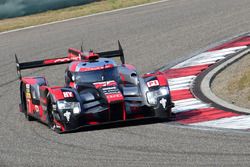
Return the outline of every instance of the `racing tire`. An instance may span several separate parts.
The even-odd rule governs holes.
[[[61,128],[58,128],[55,123],[54,121],[54,117],[51,111],[49,111],[48,114],[49,120],[48,127],[52,130],[59,134],[61,134],[63,131],[62,132]]]
[[[173,119],[173,115],[171,111],[171,109],[168,109],[165,114],[164,116],[160,116],[156,117],[159,118],[157,119],[163,122],[169,121]]]
[[[60,133],[58,134],[62,133],[62,132],[61,128],[59,128],[57,127],[55,122],[54,119],[55,119],[52,112],[53,112],[52,107],[51,99],[49,95],[49,99],[48,97],[49,100],[48,105],[49,103],[48,108],[48,126],[49,128],[57,133]]]

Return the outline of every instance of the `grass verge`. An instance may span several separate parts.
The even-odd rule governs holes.
[[[250,88],[249,90],[250,86],[250,69],[247,70],[242,72],[241,76],[236,77],[230,81],[229,82],[228,86],[227,88],[230,93],[234,93],[240,91],[242,91],[246,93],[246,97],[249,102],[250,102]]]
[[[235,62],[231,65],[229,66],[216,76],[213,82],[212,83],[212,91],[219,97],[231,103],[241,107],[250,108],[250,58],[250,54],[247,54],[239,60]]]
[[[27,16],[8,19],[0,20],[0,32],[17,29],[46,23],[63,20],[71,18],[83,16],[101,12],[108,11],[116,9],[128,7],[137,5],[147,3],[159,1],[160,0],[102,0],[88,4],[80,6],[71,7],[57,10],[53,10],[38,14],[31,15]]]

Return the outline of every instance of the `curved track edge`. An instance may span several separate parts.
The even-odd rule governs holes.
[[[211,92],[210,87],[212,79],[224,68],[236,61],[249,52],[250,40],[250,33],[247,33],[223,42],[223,43],[185,60],[168,69],[164,68],[161,70],[169,80],[170,89],[173,100],[175,104],[173,111],[176,115],[176,122],[182,124],[202,127],[234,129],[237,130],[250,130],[250,115],[248,115],[248,109],[243,109],[236,106],[231,106],[221,102],[217,97],[209,96],[207,98],[207,92]]]
[[[217,75],[227,68],[227,67],[236,62],[245,56],[249,53],[250,53],[250,49],[248,46],[247,49],[244,50],[239,53],[232,56],[231,56],[224,61],[215,65],[216,66],[210,69],[212,70],[209,69],[202,74],[197,77],[197,82],[198,80],[199,84],[195,84],[194,92],[197,96],[205,101],[212,103],[218,108],[234,111],[239,113],[243,113],[250,114],[250,109],[237,106],[222,99],[217,96],[212,92],[211,88],[211,84]],[[196,94],[195,91],[195,90],[197,90]]]

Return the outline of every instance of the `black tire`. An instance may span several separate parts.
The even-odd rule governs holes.
[[[54,122],[54,117],[52,113],[50,112],[48,112],[49,121],[48,126],[49,128],[59,134],[61,134],[63,132],[61,128],[58,128]]]
[[[173,111],[170,109],[168,109],[166,113],[166,117],[161,117],[159,118],[163,121],[171,121],[175,120],[175,114],[171,112]]]
[[[162,111],[158,113],[155,114],[157,115],[155,115],[157,119],[163,122],[172,120],[173,115],[171,111],[171,109],[167,109],[167,111]]]
[[[61,128],[58,128],[55,123],[54,121],[54,117],[52,112],[53,112],[51,99],[49,95],[48,108],[47,106],[48,112],[48,127],[52,130],[60,134],[61,132],[62,134],[62,132]]]

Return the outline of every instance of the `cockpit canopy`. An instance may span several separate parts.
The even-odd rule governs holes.
[[[113,60],[104,58],[97,59],[99,60],[89,62],[79,61],[75,61],[69,64],[68,71],[67,69],[66,76],[66,83],[68,86],[69,82],[69,81],[77,84],[84,83],[89,83],[105,81],[114,80],[119,82],[120,77],[119,74],[116,63]]]
[[[72,77],[73,77],[73,79],[76,84],[79,83],[90,83],[104,81],[117,80],[119,78],[119,74],[116,66],[111,68],[104,69],[92,71],[79,72],[75,72]]]

